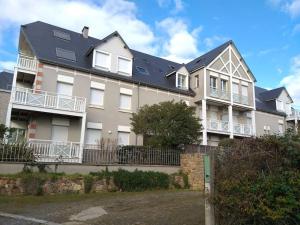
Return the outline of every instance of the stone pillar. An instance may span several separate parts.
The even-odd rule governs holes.
[[[202,124],[203,128],[202,133],[203,137],[202,135],[202,145],[207,145],[207,109],[206,100],[202,100]]]

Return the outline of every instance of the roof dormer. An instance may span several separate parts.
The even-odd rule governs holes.
[[[132,72],[133,56],[129,48],[122,38],[118,32],[114,32],[100,41],[98,45],[89,50],[89,52],[93,52],[93,68],[100,70],[116,73],[123,76],[132,76]]]
[[[185,65],[181,65],[180,67],[176,66],[176,67],[174,66],[170,67],[171,69],[166,76],[166,77],[170,77],[175,75],[175,84],[178,89],[187,90],[189,89],[189,73]]]

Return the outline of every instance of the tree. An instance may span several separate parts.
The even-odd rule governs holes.
[[[9,138],[14,131],[16,129],[12,128],[9,128],[4,125],[5,124],[0,124],[0,142],[2,142],[7,138]]]
[[[131,123],[133,130],[136,134],[143,135],[144,139],[144,144],[156,147],[178,147],[183,144],[189,144],[198,143],[200,135],[201,130],[201,126],[200,121],[195,115],[196,108],[187,106],[184,102],[167,101],[156,104],[150,106],[146,105],[139,109],[138,113],[134,113],[131,119]]]

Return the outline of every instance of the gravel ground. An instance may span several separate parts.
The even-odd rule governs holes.
[[[0,197],[0,224],[6,225],[21,224],[42,224],[35,221],[15,219],[1,216],[1,213],[9,213],[13,215],[19,215],[40,220],[52,222],[57,224],[74,225],[84,225],[88,224],[95,225],[204,225],[204,198],[202,194],[198,192],[186,191],[155,191],[153,192],[131,193],[110,193],[100,194],[78,195],[49,196],[35,197],[30,196],[22,197]],[[90,211],[96,213],[96,219],[94,215],[89,219],[83,221],[79,220],[70,220]],[[98,214],[97,209],[101,209]],[[102,213],[103,210],[108,214]]]

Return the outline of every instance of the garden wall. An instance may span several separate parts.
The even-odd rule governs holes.
[[[205,182],[204,179],[204,154],[200,153],[184,153],[186,154],[181,154],[181,163],[180,161],[182,172],[188,176],[188,180],[191,191],[192,190],[204,191]]]

